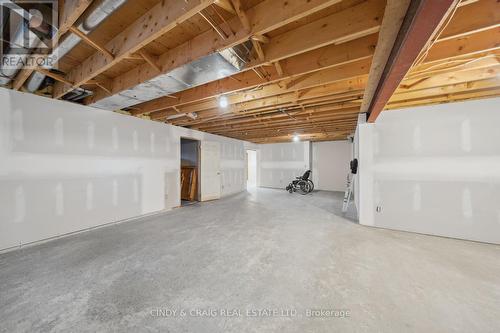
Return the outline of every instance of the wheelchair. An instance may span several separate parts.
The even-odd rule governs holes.
[[[286,190],[290,193],[297,192],[303,195],[310,193],[314,190],[314,183],[309,179],[311,172],[311,170],[307,170],[301,177],[296,177],[296,179],[291,182],[286,188]]]

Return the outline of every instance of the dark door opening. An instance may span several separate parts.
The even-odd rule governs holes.
[[[183,206],[195,203],[199,200],[200,178],[200,153],[199,155],[200,141],[181,137],[180,181],[180,188],[181,206]]]

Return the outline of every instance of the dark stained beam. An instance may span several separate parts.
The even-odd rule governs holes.
[[[376,89],[374,97],[368,110],[369,116],[368,121],[374,123],[395,91],[422,51],[428,46],[431,39],[442,25],[450,12],[452,12],[460,0],[412,0],[387,62],[384,71]]]

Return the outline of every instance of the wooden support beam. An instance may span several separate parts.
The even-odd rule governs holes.
[[[445,94],[440,94],[433,96],[427,96],[427,97],[418,99],[389,102],[386,107],[386,110],[398,109],[417,106],[438,104],[462,101],[478,99],[491,98],[500,96],[500,88],[493,87],[489,89],[488,88],[477,90],[472,91],[464,85],[466,88],[461,90],[453,91],[449,91]]]
[[[301,100],[296,101],[292,93],[275,96],[275,98],[263,98],[256,100],[250,100],[246,103],[242,103],[234,107],[232,106],[223,111],[217,108],[206,109],[202,111],[197,111],[199,116],[196,123],[200,123],[212,120],[217,121],[231,119],[239,119],[251,116],[268,114],[275,112],[278,108],[286,106],[287,110],[304,110],[313,106],[324,105],[330,105],[334,102],[338,104],[338,100],[342,100],[341,105],[350,107],[355,106],[359,108],[359,103],[352,101],[345,102],[345,100],[360,96],[366,83],[366,75],[363,77],[335,82],[309,89],[303,94]],[[152,119],[163,119],[172,113],[166,110],[155,112],[150,115]],[[191,108],[186,108],[185,111],[191,111]],[[324,97],[324,101],[320,99]],[[181,123],[177,125],[185,125]]]
[[[285,113],[275,110],[276,111],[263,114],[246,115],[242,115],[239,117],[227,118],[220,120],[214,119],[206,121],[200,121],[185,123],[185,124],[197,129],[207,131],[222,129],[229,126],[232,129],[239,129],[256,130],[265,127],[264,122],[268,124],[279,124],[280,121],[290,122],[291,118]],[[351,105],[344,103],[331,102],[332,103],[321,106],[304,107],[303,111],[297,111],[293,109],[287,109],[287,113],[293,116],[293,119],[303,120],[308,117],[314,116],[331,118],[332,119],[338,119],[342,116],[359,113],[359,106]]]
[[[455,13],[446,28],[439,36],[438,40],[443,41],[465,36],[482,31],[500,27],[500,2],[496,0],[482,0],[464,6],[460,6]]]
[[[219,35],[223,40],[226,40],[228,37],[225,32],[221,29],[219,27],[213,20],[202,11],[199,12],[199,13],[205,20]]]
[[[232,123],[233,124],[254,123],[263,119],[269,119],[283,116],[281,109],[294,115],[303,114],[321,113],[322,112],[327,113],[333,110],[344,109],[355,109],[359,111],[359,107],[360,103],[355,101],[355,96],[349,97],[350,94],[346,93],[342,94],[335,94],[329,97],[329,99],[319,103],[291,104],[284,104],[278,107],[268,107],[250,110],[241,110],[235,113],[231,112],[226,112],[219,114],[203,112],[198,114],[199,116],[197,120],[186,123],[177,121],[176,125],[185,126],[192,126],[194,125],[208,127],[216,127],[222,124]],[[153,114],[150,119],[162,119],[165,117],[157,117]],[[361,96],[362,92],[357,95]]]
[[[492,51],[494,52],[476,55],[471,58],[456,59],[448,61],[444,61],[438,64],[424,64],[414,67],[408,74],[403,81],[402,85],[405,85],[419,79],[426,78],[436,75],[447,74],[475,69],[484,68],[500,64],[500,51]]]
[[[267,61],[276,61],[296,55],[328,45],[345,43],[378,32],[382,20],[385,1],[373,0],[369,0],[345,10],[332,14],[289,31],[272,38],[269,43],[262,46]],[[246,67],[259,66],[263,61],[251,61]]]
[[[161,68],[158,64],[158,57],[151,54],[145,50],[141,50],[138,52],[144,60],[156,70],[156,71],[161,72]]]
[[[265,61],[265,57],[264,52],[259,41],[252,39],[251,41],[256,52],[259,60],[263,62]]]
[[[461,71],[454,71],[450,73],[435,75],[415,81],[408,82],[405,79],[396,91],[394,96],[399,93],[404,93],[410,91],[415,91],[421,89],[426,89],[434,87],[445,86],[455,84],[487,79],[494,79],[500,77],[500,64],[497,63],[497,65],[480,68]],[[500,80],[499,82],[499,88],[500,86]]]
[[[20,70],[16,76],[14,80],[12,85],[12,89],[16,90],[20,90],[23,85],[33,72],[34,68],[29,67],[25,67]]]
[[[61,75],[51,72],[51,71],[41,67],[39,67],[35,68],[36,71],[49,77],[52,78],[57,81],[71,86],[73,83]]]
[[[284,73],[279,61],[279,60],[275,62],[274,63],[274,64],[276,71],[280,77],[283,77],[284,75]]]
[[[105,47],[94,41],[76,27],[75,26],[71,26],[68,31],[70,31],[82,39],[82,40],[95,49],[101,52],[106,56],[112,61],[114,59],[114,55],[108,50]]]
[[[425,0],[411,2],[410,6],[397,38],[397,39],[378,85],[373,99],[368,110],[369,112],[369,122],[374,122],[383,109],[398,86],[417,58],[428,45],[430,40],[437,30],[444,22],[446,18],[458,3],[458,0],[443,0],[439,1]]]
[[[240,0],[231,0],[231,1],[244,29],[248,32],[252,31],[251,30],[251,25],[248,17],[243,9],[242,5]]]
[[[229,0],[216,0],[214,4],[227,11],[231,13],[236,14],[236,13],[233,6]]]
[[[423,59],[423,63],[444,62],[450,61],[456,58],[462,58],[465,56],[471,56],[482,53],[491,51],[500,50],[500,28],[496,26],[496,28],[485,30],[454,39],[441,41],[437,41],[431,48],[427,54]]]
[[[60,12],[59,21],[59,29],[58,33],[59,37],[68,31],[76,22],[79,18],[91,4],[92,4],[93,0],[65,0],[62,7],[62,12]]]
[[[312,73],[306,78],[296,84],[294,88],[296,90],[307,89],[335,83],[339,81],[338,85],[329,86],[330,89],[334,88],[339,91],[344,90],[354,90],[361,86],[363,87],[366,81],[364,76],[369,73],[370,59],[364,59],[358,61],[326,69]],[[248,92],[228,96],[228,101],[229,105],[238,104],[238,108],[248,107],[262,103],[262,99],[269,98],[273,100],[263,103],[270,106],[297,101],[296,93],[287,89],[285,85],[281,83],[263,86],[260,90],[253,92]],[[211,99],[200,103],[187,105],[181,108],[183,112],[200,112],[204,110],[214,109],[218,110],[218,103],[216,99]],[[305,92],[299,99],[307,98],[311,93]],[[133,114],[139,114],[140,112],[134,110]],[[332,90],[331,93],[336,90]]]
[[[374,54],[371,68],[370,69],[369,80],[363,99],[361,110],[363,112],[367,112],[372,100],[374,94],[379,82],[397,37],[411,0],[388,0],[386,5],[383,19],[378,37],[378,42]]]
[[[436,96],[468,92],[472,94],[476,91],[495,89],[499,89],[498,79],[495,77],[486,79],[442,86],[432,87],[425,89],[418,89],[406,92],[402,91],[396,94],[391,98],[390,103],[394,103],[415,100],[421,100],[421,104],[425,104],[426,99]]]
[[[87,82],[87,84],[93,84],[100,88],[104,91],[109,94],[111,94],[111,87],[112,81],[108,78],[101,78],[97,79],[93,79]]]
[[[209,30],[178,46],[166,52],[159,56],[159,64],[162,68],[164,74],[174,69],[217,51],[240,44],[246,41],[253,35],[262,35],[294,21],[317,12],[329,6],[342,1],[340,0],[289,0],[280,4],[280,8],[276,8],[276,0],[264,0],[246,11],[248,18],[260,18],[253,23],[253,31],[250,33],[244,29],[238,17],[234,17],[227,22],[234,29],[235,34],[224,40],[215,30]],[[145,81],[151,80],[156,77],[159,73],[151,71],[148,64],[141,65],[115,78],[113,86],[113,93],[117,93],[130,88]],[[92,104],[105,97],[97,94],[89,98],[85,103]],[[384,0],[368,0],[371,1],[376,1],[381,4]],[[273,15],[269,15],[272,11]]]
[[[67,75],[68,79],[76,85],[74,86],[79,86],[90,80],[141,49],[148,44],[188,19],[195,15],[200,11],[213,3],[213,0],[190,0],[189,2],[179,1],[161,1],[142,16],[135,21],[130,23],[124,30],[105,45],[105,49],[109,50],[116,56],[113,60],[100,56],[100,53],[95,53],[70,71]],[[56,84],[54,87],[54,97],[58,99],[74,88],[61,84]]]
[[[337,45],[330,45],[289,58],[280,60],[280,66],[286,75],[282,76],[276,71],[270,71],[271,75],[268,79],[270,83],[285,79],[330,67],[337,66],[371,57],[378,37],[374,34],[345,43]],[[262,84],[262,81],[254,75],[245,71],[228,78],[223,79],[183,91],[174,95],[179,97],[177,101],[172,100],[168,98],[159,98],[136,106],[140,111],[134,112],[135,115],[151,112],[169,107],[173,105],[179,105],[193,102],[224,94],[232,93],[236,91],[253,88]]]
[[[266,44],[269,43],[270,39],[264,35],[253,35],[251,38],[251,39],[259,42],[262,43]]]

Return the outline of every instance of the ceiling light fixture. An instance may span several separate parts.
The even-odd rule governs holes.
[[[219,106],[223,108],[226,108],[228,105],[228,100],[226,96],[220,96],[219,99]]]
[[[295,142],[299,142],[300,140],[300,139],[299,135],[294,135],[293,138],[294,143]]]

